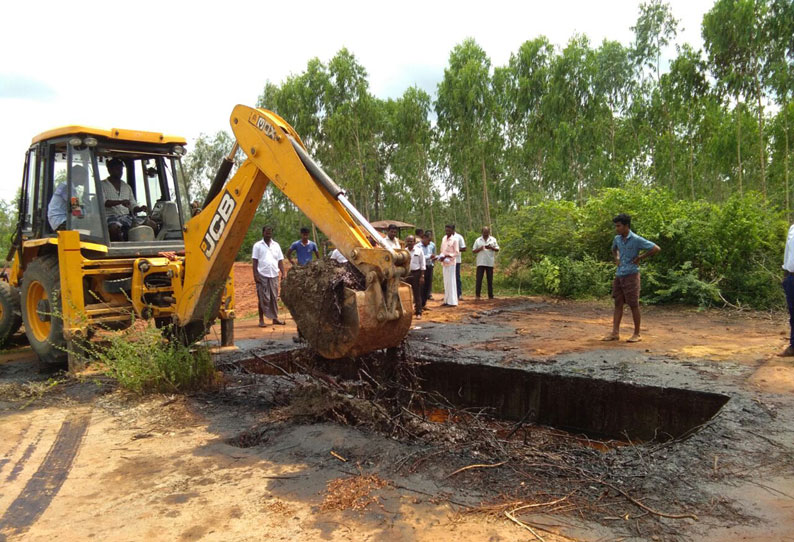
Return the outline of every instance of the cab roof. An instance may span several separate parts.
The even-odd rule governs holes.
[[[39,134],[32,139],[33,144],[46,140],[58,137],[73,135],[90,135],[95,137],[126,141],[157,144],[177,144],[186,145],[186,140],[182,137],[167,135],[161,133],[113,128],[109,130],[83,126],[73,125],[53,129]]]

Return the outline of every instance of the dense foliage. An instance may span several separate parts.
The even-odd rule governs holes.
[[[681,301],[701,305],[728,303],[762,308],[781,303],[780,268],[786,233],[786,223],[781,212],[774,211],[759,193],[736,194],[724,202],[676,200],[669,190],[632,186],[626,189],[606,188],[579,207],[568,201],[548,201],[523,208],[507,221],[502,238],[503,258],[514,263],[505,270],[509,281],[520,282],[530,291],[577,297],[607,294],[615,271],[610,249],[614,233],[612,218],[621,211],[632,215],[632,230],[659,245],[663,251],[642,265],[643,300],[647,302]]]

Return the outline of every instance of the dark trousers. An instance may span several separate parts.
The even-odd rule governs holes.
[[[423,306],[422,301],[422,291],[420,283],[420,279],[423,275],[423,270],[415,270],[410,272],[409,276],[407,278],[406,282],[411,285],[412,289],[415,312],[416,315],[421,315]]]
[[[456,278],[457,296],[459,300],[462,296],[462,292],[461,269],[461,263],[456,263],[456,269],[455,274]]]
[[[481,293],[482,281],[484,273],[487,278],[488,297],[492,299],[494,297],[493,292],[493,266],[477,266],[476,273],[476,297],[479,298]]]
[[[432,292],[432,285],[434,265],[427,265],[426,269],[424,273],[424,285],[422,289],[422,307],[424,308]]]
[[[782,283],[786,298],[790,321],[790,345],[794,346],[794,274],[787,273]]]

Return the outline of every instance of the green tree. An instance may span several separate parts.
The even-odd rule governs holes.
[[[757,100],[758,140],[760,170],[760,185],[762,193],[766,196],[766,146],[764,132],[764,118],[762,73],[766,59],[765,42],[765,20],[768,9],[765,0],[718,0],[709,12],[704,15],[702,31],[710,66],[721,87],[733,97],[740,115],[747,102]],[[736,151],[738,166],[738,187],[741,194],[744,189],[741,144],[743,140],[739,131],[736,138],[737,146]],[[742,123],[736,122],[737,131],[741,130]]]
[[[429,118],[432,99],[426,92],[416,87],[411,87],[397,100],[389,100],[386,105],[387,121],[384,138],[386,145],[390,147],[389,155],[389,170],[387,182],[384,186],[387,197],[386,204],[387,216],[415,217],[422,225],[429,225],[435,232],[434,204],[438,199],[430,174],[431,161],[432,129]]]
[[[468,231],[474,230],[476,212],[481,211],[479,218],[483,224],[491,224],[488,171],[495,171],[493,158],[498,152],[494,93],[492,89],[490,71],[491,63],[485,51],[470,37],[454,48],[450,55],[448,66],[445,70],[443,79],[439,85],[436,106],[438,135],[443,163],[448,172],[447,183],[463,197]],[[481,204],[473,208],[474,196],[478,191],[482,192]]]
[[[767,81],[777,97],[781,110],[775,119],[779,121],[776,128],[774,140],[778,149],[776,164],[782,164],[782,179],[785,207],[789,220],[791,216],[790,177],[791,154],[790,149],[790,106],[794,89],[794,4],[789,0],[772,0],[769,15],[766,21],[766,35],[769,40],[769,61],[767,65]],[[784,144],[780,150],[780,141]]]
[[[585,36],[575,36],[552,62],[549,90],[543,100],[542,109],[552,128],[550,156],[545,173],[550,191],[576,200],[580,205],[584,203],[586,187],[596,186],[601,176],[601,166],[604,155],[601,151],[604,138],[598,136],[596,122],[601,105],[600,97],[594,93],[594,80],[596,69],[595,54]]]
[[[669,105],[674,128],[673,133],[680,134],[686,146],[687,154],[686,166],[690,196],[693,201],[696,197],[695,176],[695,146],[698,134],[698,130],[704,114],[703,105],[703,100],[708,96],[709,88],[706,76],[706,68],[699,52],[694,51],[689,45],[685,45],[679,49],[679,55],[671,64],[669,73],[663,75],[660,84],[665,101]],[[672,143],[677,145],[677,140]]]
[[[636,36],[631,47],[631,55],[639,78],[634,93],[634,113],[638,115],[637,135],[641,136],[643,142],[647,141],[647,151],[650,155],[654,178],[659,182],[665,169],[671,188],[675,179],[675,150],[673,128],[668,106],[658,89],[661,79],[661,59],[663,51],[677,35],[678,22],[673,16],[669,4],[660,0],[653,0],[640,5],[640,12],[636,24],[631,28]],[[645,157],[641,153],[636,157],[640,163],[645,162]],[[650,70],[650,77],[646,74],[646,70]]]
[[[617,42],[605,40],[596,52],[596,70],[594,78],[595,93],[603,98],[608,108],[609,134],[608,152],[610,165],[606,185],[611,186],[618,186],[620,180],[624,178],[626,162],[623,151],[619,153],[620,144],[620,121],[625,116],[634,83],[632,76],[633,72],[629,49]]]

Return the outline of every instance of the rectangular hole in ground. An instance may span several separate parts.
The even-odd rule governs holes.
[[[523,369],[509,368],[480,364],[418,359],[416,370],[425,392],[437,392],[457,408],[485,408],[499,419],[547,426],[597,439],[630,440],[634,442],[680,438],[693,432],[716,415],[730,397],[721,394],[694,390],[628,383],[577,376],[543,373]],[[304,351],[292,351],[234,362],[250,372],[272,374],[300,372],[308,368],[349,379],[357,378],[359,363],[355,360],[329,360],[309,355]],[[368,366],[386,370],[393,365],[385,354],[368,357]],[[294,363],[296,353],[300,354],[301,363]]]

